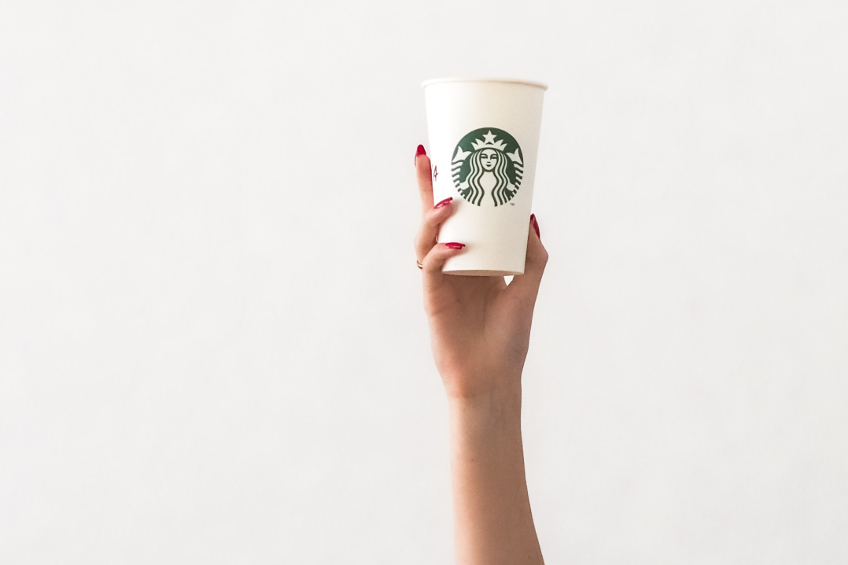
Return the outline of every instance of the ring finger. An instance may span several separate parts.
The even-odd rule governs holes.
[[[424,258],[427,255],[436,243],[440,226],[452,213],[453,206],[451,206],[453,197],[442,200],[432,208],[424,213],[422,223],[414,241],[414,246],[417,260],[422,263]]]

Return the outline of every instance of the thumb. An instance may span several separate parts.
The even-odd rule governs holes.
[[[541,281],[548,258],[548,254],[541,241],[538,224],[535,215],[531,215],[530,221],[524,274],[515,276],[507,290],[522,301],[529,301],[531,305],[535,303]]]

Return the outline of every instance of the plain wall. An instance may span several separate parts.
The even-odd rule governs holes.
[[[0,2],[0,563],[12,565],[62,563],[436,564],[453,562],[446,402],[430,353],[412,240],[420,216],[412,166],[416,145],[427,141],[421,81],[438,76],[514,76],[548,82],[534,208],[551,258],[540,293],[524,380],[524,444],[532,508],[547,564],[844,564],[848,555],[848,3],[760,1],[316,2]]]

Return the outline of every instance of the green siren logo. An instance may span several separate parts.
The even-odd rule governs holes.
[[[472,131],[463,137],[457,145],[452,161],[452,180],[461,196],[470,203],[481,206],[487,193],[491,195],[491,200],[496,207],[504,204],[511,200],[519,189],[523,175],[523,157],[519,146],[514,137],[505,131],[495,128],[481,128]]]

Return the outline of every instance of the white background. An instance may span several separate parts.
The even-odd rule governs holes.
[[[448,563],[453,561],[446,404],[430,355],[411,243],[419,215],[412,165],[415,146],[427,142],[421,80],[446,75],[516,76],[548,82],[534,205],[551,258],[539,300],[525,377],[524,430],[529,489],[542,547],[548,564],[841,564],[848,560],[848,10],[846,2],[652,1],[491,2],[482,3],[0,2],[0,561],[4,564],[105,563]]]

